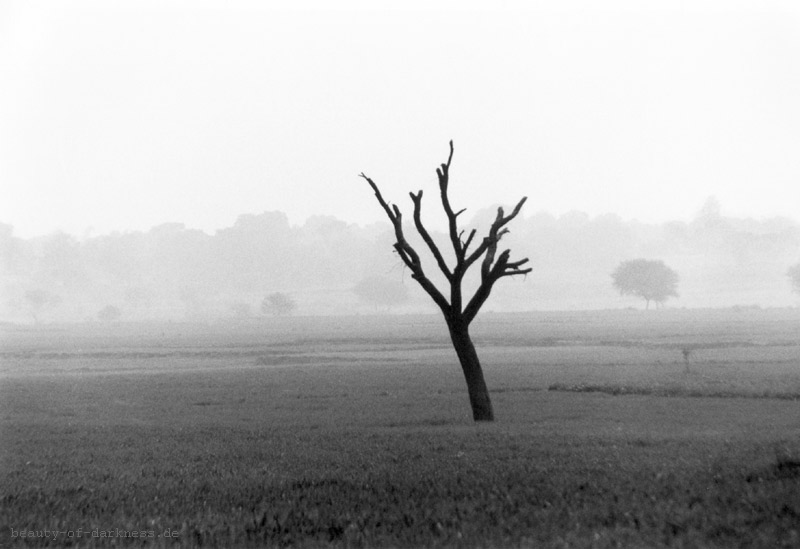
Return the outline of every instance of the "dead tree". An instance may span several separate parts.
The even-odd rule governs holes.
[[[527,198],[523,197],[508,216],[500,206],[487,234],[471,251],[470,246],[475,242],[476,230],[472,229],[464,239],[464,230],[459,230],[457,219],[464,209],[454,212],[448,196],[449,171],[453,155],[453,142],[450,140],[450,152],[447,162],[437,169],[437,173],[442,206],[447,217],[449,237],[455,256],[455,265],[451,268],[422,222],[421,215],[423,190],[409,193],[414,206],[413,217],[415,228],[425,243],[450,286],[449,299],[437,288],[425,274],[419,254],[408,242],[404,236],[401,212],[397,205],[387,203],[375,182],[364,174],[360,174],[371,186],[379,203],[393,224],[396,241],[394,249],[411,272],[411,276],[441,309],[448,327],[450,336],[466,380],[474,421],[493,421],[495,416],[479,359],[469,333],[470,324],[488,298],[495,283],[502,277],[528,274],[532,269],[522,267],[529,259],[510,261],[510,250],[506,249],[498,254],[498,245],[502,237],[510,231],[505,226],[517,216]],[[462,294],[462,284],[467,270],[481,259],[480,283],[473,296],[466,301]]]

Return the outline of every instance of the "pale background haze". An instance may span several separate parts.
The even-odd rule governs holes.
[[[342,3],[327,11],[313,3],[284,5],[237,2],[4,2],[0,5],[0,219],[24,239],[60,230],[81,237],[117,231],[145,230],[165,222],[179,222],[210,233],[233,224],[239,215],[279,209],[298,225],[314,214],[328,214],[350,223],[383,222],[383,214],[359,174],[362,170],[379,182],[388,198],[409,208],[408,190],[435,189],[435,167],[447,157],[447,141],[454,138],[453,204],[474,211],[494,203],[512,203],[527,194],[526,215],[582,210],[593,216],[609,212],[648,222],[692,219],[708,196],[716,196],[725,215],[799,218],[800,182],[800,11],[793,2],[547,2],[516,4],[407,3],[399,10],[372,3]],[[435,228],[439,214],[431,203],[428,217]]]

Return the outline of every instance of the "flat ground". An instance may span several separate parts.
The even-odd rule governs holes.
[[[664,311],[481,315],[473,330],[499,421],[478,426],[472,423],[464,383],[441,320],[435,316],[288,318],[227,325],[144,325],[4,327],[0,371],[0,544],[96,547],[142,545],[169,546],[253,546],[422,547],[800,547],[800,311]]]

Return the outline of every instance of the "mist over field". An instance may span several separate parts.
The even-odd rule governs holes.
[[[789,0],[701,0],[694,2],[607,0],[344,2],[2,0],[0,15],[0,547],[154,547],[509,548],[800,548],[800,4]]]
[[[101,310],[113,306],[118,312],[115,321],[163,320],[211,321],[261,316],[264,297],[277,292],[288,295],[296,304],[293,315],[318,315],[435,312],[435,307],[412,279],[393,250],[394,235],[388,222],[361,226],[328,216],[314,216],[301,225],[292,225],[282,211],[241,215],[232,226],[209,234],[178,223],[164,223],[145,232],[128,232],[81,238],[61,233],[30,239],[17,238],[11,225],[0,225],[0,320],[9,323],[96,321]],[[510,225],[511,232],[501,243],[521,257],[529,257],[533,270],[528,276],[505,280],[496,286],[484,311],[569,310],[644,307],[642,299],[619,295],[612,285],[610,274],[620,262],[636,258],[661,260],[679,274],[678,297],[665,302],[668,308],[745,307],[797,307],[798,296],[792,293],[786,269],[800,260],[800,223],[786,218],[754,219],[723,216],[718,202],[710,198],[691,221],[648,224],[610,214],[592,217],[578,211],[559,216],[534,211],[535,203]],[[359,283],[376,279],[408,296],[393,303],[373,303],[353,291]],[[485,233],[496,212],[495,206],[476,211],[466,227],[478,227],[478,235]],[[426,219],[438,221],[440,204],[426,196]],[[438,283],[435,261],[423,255],[426,272]],[[37,291],[50,299],[34,308],[28,296]],[[434,234],[442,250],[449,250],[445,234]],[[410,214],[410,205],[397,196],[400,206]]]

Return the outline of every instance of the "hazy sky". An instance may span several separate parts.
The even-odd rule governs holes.
[[[381,185],[386,196],[409,210],[408,190],[428,189],[427,215],[438,217],[434,168],[446,158],[448,139],[455,139],[452,193],[454,206],[475,210],[494,203],[510,203],[527,194],[526,215],[545,210],[558,214],[575,209],[649,221],[691,218],[710,194],[718,197],[724,215],[800,217],[800,9],[795,1],[527,2],[496,8],[480,2],[394,2],[403,9],[376,9],[380,2],[349,2],[325,11],[322,3],[170,2],[45,2],[5,0],[0,5],[0,221],[14,225],[17,236],[28,237],[61,230],[80,236],[118,230],[142,230],[167,221],[209,231],[231,225],[239,214],[282,209],[295,224],[314,214],[329,214],[350,222],[365,223],[384,219],[359,171],[364,171]]]

